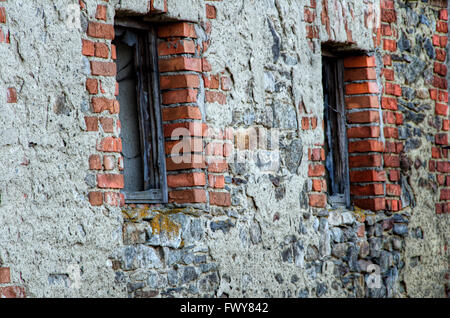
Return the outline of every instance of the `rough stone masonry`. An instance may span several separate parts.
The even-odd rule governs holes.
[[[448,0],[189,0],[0,0],[0,297],[449,297],[450,188],[448,76]],[[168,203],[149,204],[127,203],[123,190],[125,173],[119,93],[116,40],[118,23],[155,28],[160,100]],[[335,203],[331,198],[329,145],[333,143],[326,130],[324,111],[323,56],[338,56],[342,63],[341,99],[344,110],[338,113],[344,124],[344,138],[350,206]],[[173,133],[181,127],[185,132],[183,140],[193,145],[185,155],[196,160],[179,162],[172,151],[180,141]],[[276,137],[268,147],[258,141],[276,132]]]

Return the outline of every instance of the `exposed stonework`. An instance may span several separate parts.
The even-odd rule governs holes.
[[[448,136],[449,126],[448,93],[448,3],[444,0],[417,1],[369,0],[263,0],[259,1],[183,0],[57,0],[27,1],[0,0],[0,161],[2,165],[0,203],[0,297],[444,297],[448,294],[450,213]],[[118,92],[114,22],[131,17],[137,22],[156,26],[169,204],[125,204],[120,114]],[[345,100],[352,208],[332,207],[328,199],[322,77],[322,47],[344,57]],[[188,150],[178,155],[195,157],[195,162],[178,162],[172,153],[179,140],[171,133],[183,127]],[[80,14],[80,25],[68,23],[73,14]],[[276,136],[269,143],[260,142],[264,136]]]

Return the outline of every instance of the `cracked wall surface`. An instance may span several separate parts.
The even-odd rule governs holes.
[[[9,0],[0,4],[5,7],[10,43],[0,43],[0,162],[2,166],[0,196],[0,268],[10,268],[10,279],[0,286],[20,286],[29,297],[444,297],[448,258],[449,224],[448,213],[437,214],[435,208],[440,189],[448,186],[448,173],[443,185],[429,169],[434,138],[437,133],[434,101],[428,90],[433,88],[433,52],[446,48],[431,45],[443,1],[414,2],[375,0],[311,0],[161,1],[127,0],[39,1]],[[90,22],[113,25],[115,18],[128,18],[170,29],[171,23],[183,21],[195,31],[183,37],[195,44],[195,52],[159,55],[163,62],[179,55],[201,59],[201,69],[186,72],[199,77],[194,103],[175,103],[166,107],[198,106],[201,123],[223,132],[231,128],[236,134],[229,139],[209,136],[207,140],[228,144],[246,136],[239,129],[257,128],[269,132],[275,130],[279,133],[279,165],[273,170],[263,151],[253,151],[245,146],[233,156],[248,155],[244,161],[230,160],[223,170],[191,169],[205,176],[205,182],[193,184],[194,193],[206,194],[184,202],[178,196],[165,205],[124,205],[119,196],[120,189],[98,189],[97,169],[107,170],[105,160],[94,170],[89,159],[91,155],[120,157],[120,152],[104,152],[97,144],[103,138],[119,138],[118,112],[109,108],[95,113],[93,98],[115,99],[115,74],[93,74],[92,61],[114,62],[110,39],[87,36]],[[322,44],[345,56],[366,54],[376,57],[379,87],[386,86],[385,68],[395,71],[394,83],[402,88],[396,112],[404,117],[396,141],[404,146],[402,165],[396,168],[403,181],[402,209],[372,212],[358,208],[311,207],[309,195],[313,186],[309,171],[312,148],[318,149],[324,145],[322,71]],[[106,44],[108,52],[105,61],[94,53],[86,53],[83,40]],[[81,28],[67,26],[68,4],[81,8]],[[396,12],[392,36],[382,32],[386,7]],[[381,285],[373,289],[367,286],[375,267],[380,271]],[[395,51],[385,50],[382,38],[397,42]],[[101,118],[113,120],[115,127],[107,132]],[[95,94],[87,86],[86,79],[97,79]],[[174,191],[192,191],[180,180]],[[95,129],[90,126],[85,117],[100,119]],[[92,190],[100,194],[101,202],[93,205]],[[159,44],[175,38],[159,33]],[[106,7],[105,20],[99,13],[98,5]],[[384,64],[386,54],[393,59],[391,67]],[[120,165],[114,165],[113,173],[121,174]],[[13,87],[18,100],[10,100]],[[383,88],[377,96],[381,99],[387,91]],[[379,107],[380,119],[386,109]]]

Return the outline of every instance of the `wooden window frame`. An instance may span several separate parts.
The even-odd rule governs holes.
[[[115,23],[115,28],[133,32],[137,35],[137,42],[135,46],[135,68],[137,71],[137,101],[141,150],[143,165],[144,191],[132,192],[123,191],[126,204],[137,204],[168,203],[167,171],[166,167],[161,103],[160,82],[157,45],[157,37],[155,28],[151,25],[118,19]]]
[[[324,118],[326,161],[327,178],[329,203],[333,206],[340,205],[344,205],[349,208],[351,204],[350,195],[350,186],[348,156],[348,148],[345,101],[344,92],[344,70],[343,59],[330,53],[324,52],[322,58],[322,68],[324,99]]]

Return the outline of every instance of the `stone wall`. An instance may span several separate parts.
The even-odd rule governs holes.
[[[175,0],[86,0],[69,2],[54,0],[34,1],[0,1],[0,86],[1,114],[0,159],[3,165],[0,211],[0,282],[19,296],[40,297],[46,296],[177,297],[444,297],[448,258],[448,147],[447,40],[447,1],[336,0],[265,1]],[[114,19],[127,17],[157,26],[161,94],[170,203],[162,205],[125,204],[122,192],[123,172],[117,92],[114,38]],[[327,200],[323,121],[322,46],[345,57],[345,83],[353,209],[332,207]],[[171,132],[184,127],[191,147],[183,156],[194,156],[200,160],[179,164],[170,153],[177,142]],[[277,144],[255,142],[253,133],[260,137],[275,133]],[[80,26],[66,24],[71,12],[80,12]]]

